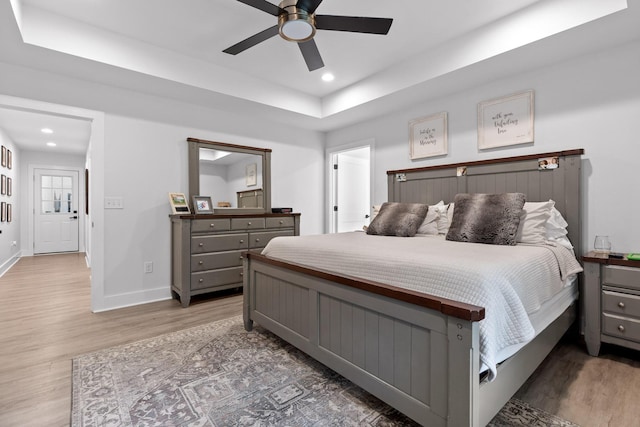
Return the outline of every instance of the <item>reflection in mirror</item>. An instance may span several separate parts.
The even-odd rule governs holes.
[[[266,149],[188,138],[189,146],[189,199],[193,200],[193,196],[209,196],[212,200],[214,212],[218,214],[251,213],[271,212],[270,193],[270,149]]]
[[[214,207],[250,208],[264,208],[262,193],[262,156],[254,154],[236,153],[208,148],[200,148],[199,153],[200,180],[199,185],[199,195],[211,197]]]

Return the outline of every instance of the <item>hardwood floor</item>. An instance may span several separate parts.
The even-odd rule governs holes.
[[[100,313],[91,313],[89,272],[82,253],[23,258],[0,279],[0,426],[65,426],[69,424],[71,400],[71,360],[77,355],[182,329],[241,314],[242,295],[229,294],[213,299],[194,299],[191,306],[183,309],[175,299]],[[640,407],[636,400],[640,390],[640,353],[613,346],[604,346],[598,359],[588,356],[580,339],[569,336],[557,347],[516,395],[533,406],[558,415],[584,427],[617,426],[640,426]]]
[[[170,300],[99,313],[90,313],[90,272],[85,263],[84,254],[67,254],[21,258],[0,280],[0,427],[17,426],[68,426],[70,421],[71,395],[71,360],[78,355],[242,314],[242,296],[236,293],[206,300],[194,298],[189,308],[182,308],[178,301]]]

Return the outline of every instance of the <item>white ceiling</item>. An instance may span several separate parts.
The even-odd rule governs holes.
[[[403,0],[391,2],[363,0],[324,0],[317,10],[317,14],[383,17],[395,20],[386,36],[318,30],[315,40],[325,64],[324,68],[309,73],[297,46],[276,36],[235,56],[224,54],[222,50],[276,23],[276,17],[234,0],[13,0],[0,6],[0,28],[5,28],[3,38],[12,27],[14,33],[0,41],[0,55],[28,65],[62,73],[83,73],[77,58],[85,58],[83,79],[118,83],[160,95],[166,94],[214,107],[231,104],[285,122],[295,118],[297,125],[311,129],[330,130],[397,107],[443,93],[443,81],[448,81],[449,90],[462,84],[477,84],[499,76],[500,71],[524,70],[639,36],[636,20],[623,17],[609,24],[614,31],[585,37],[581,29],[604,22],[603,17],[629,14],[626,5],[638,17],[638,0],[455,0],[441,1]],[[37,114],[31,113],[19,120],[17,112],[0,107],[0,126],[20,145],[44,143],[33,129],[44,127]],[[36,54],[22,46],[37,46],[55,54],[56,62],[39,60]],[[66,124],[81,128],[68,135],[86,135],[87,122],[72,120]],[[330,83],[323,82],[320,77],[327,70],[337,77]],[[546,44],[554,47],[552,52],[534,48]],[[64,129],[63,118],[58,117],[55,124]],[[625,27],[619,22],[636,22]],[[487,60],[495,64],[486,69]]]

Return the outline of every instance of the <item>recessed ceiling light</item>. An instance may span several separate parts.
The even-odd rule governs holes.
[[[322,80],[326,82],[329,82],[334,80],[334,75],[330,73],[326,73],[322,75]]]
[[[56,142],[50,141],[46,143],[47,146],[54,147],[58,144],[54,143]]]
[[[53,130],[49,128],[43,128],[42,127],[41,132],[47,134],[52,134],[53,132]]]

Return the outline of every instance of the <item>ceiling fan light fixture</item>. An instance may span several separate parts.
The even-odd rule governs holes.
[[[286,7],[288,13],[279,15],[279,34],[286,40],[296,42],[303,42],[309,40],[314,37],[316,30],[313,15],[310,15],[303,10],[295,8],[295,6]]]

